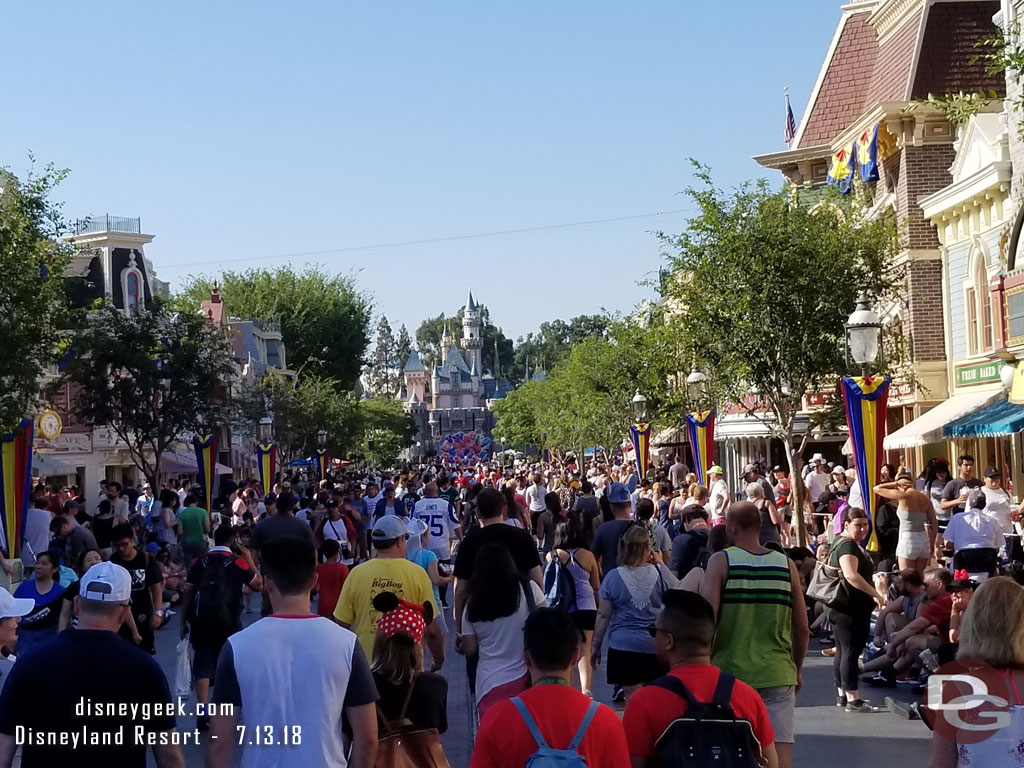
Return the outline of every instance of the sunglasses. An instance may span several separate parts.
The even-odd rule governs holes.
[[[651,638],[655,638],[659,632],[663,632],[667,634],[672,634],[663,628],[659,627],[654,624],[647,625],[647,631]]]

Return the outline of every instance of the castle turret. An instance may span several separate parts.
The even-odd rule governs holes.
[[[443,362],[448,356],[449,351],[454,344],[454,340],[449,328],[447,321],[446,321],[440,343],[440,361]]]
[[[483,369],[482,362],[482,319],[479,305],[476,303],[470,289],[467,301],[463,311],[462,323],[463,329],[462,346],[465,352],[464,356],[471,372],[475,375],[480,375]]]

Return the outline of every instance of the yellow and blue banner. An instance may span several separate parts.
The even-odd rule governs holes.
[[[327,449],[318,448],[316,451],[316,462],[320,479],[322,480],[326,478],[327,474],[327,469],[329,461],[328,453]]]
[[[205,507],[207,514],[211,512],[213,499],[216,495],[219,478],[216,473],[217,453],[217,437],[213,435],[196,435],[193,439],[200,482],[203,488]]]
[[[639,477],[642,478],[646,477],[647,470],[649,463],[649,449],[651,433],[651,428],[650,424],[635,424],[630,426],[630,437],[634,449]]]
[[[878,138],[879,126],[876,122],[873,128],[865,131],[858,137],[854,144],[857,164],[862,181],[867,182],[874,182],[879,180],[878,165]]]
[[[872,525],[865,547],[874,553],[880,550],[874,524],[877,501],[872,489],[880,480],[880,473],[883,460],[883,440],[886,427],[888,394],[891,377],[843,377],[842,388],[855,467],[862,495],[864,509]]]
[[[687,430],[693,459],[694,471],[702,485],[705,481],[707,470],[714,465],[714,426],[716,414],[715,410],[686,413]]]
[[[264,444],[257,444],[256,448],[258,469],[261,489],[264,496],[271,491],[275,482],[276,474],[276,444],[272,442]]]
[[[23,526],[31,492],[31,477],[33,434],[33,420],[26,417],[12,433],[3,436],[0,445],[0,526],[2,527],[3,545],[9,557],[14,558],[20,555]]]
[[[854,160],[854,144],[849,147],[841,148],[832,155],[827,177],[827,184],[836,187],[841,194],[848,194],[851,190],[855,173]]]

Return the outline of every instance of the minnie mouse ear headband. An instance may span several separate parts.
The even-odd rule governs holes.
[[[408,602],[400,599],[392,592],[381,592],[373,598],[372,604],[374,608],[382,613],[377,626],[377,631],[385,637],[391,638],[398,634],[404,634],[411,638],[417,644],[422,641],[427,626],[433,618],[433,609],[430,603],[422,605]]]

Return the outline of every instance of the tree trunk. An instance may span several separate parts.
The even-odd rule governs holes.
[[[791,494],[791,506],[793,510],[793,516],[797,523],[798,545],[807,547],[808,533],[805,521],[804,511],[807,495],[802,475],[802,461],[801,452],[793,446],[792,426],[790,426],[784,439],[787,458],[790,470]]]

